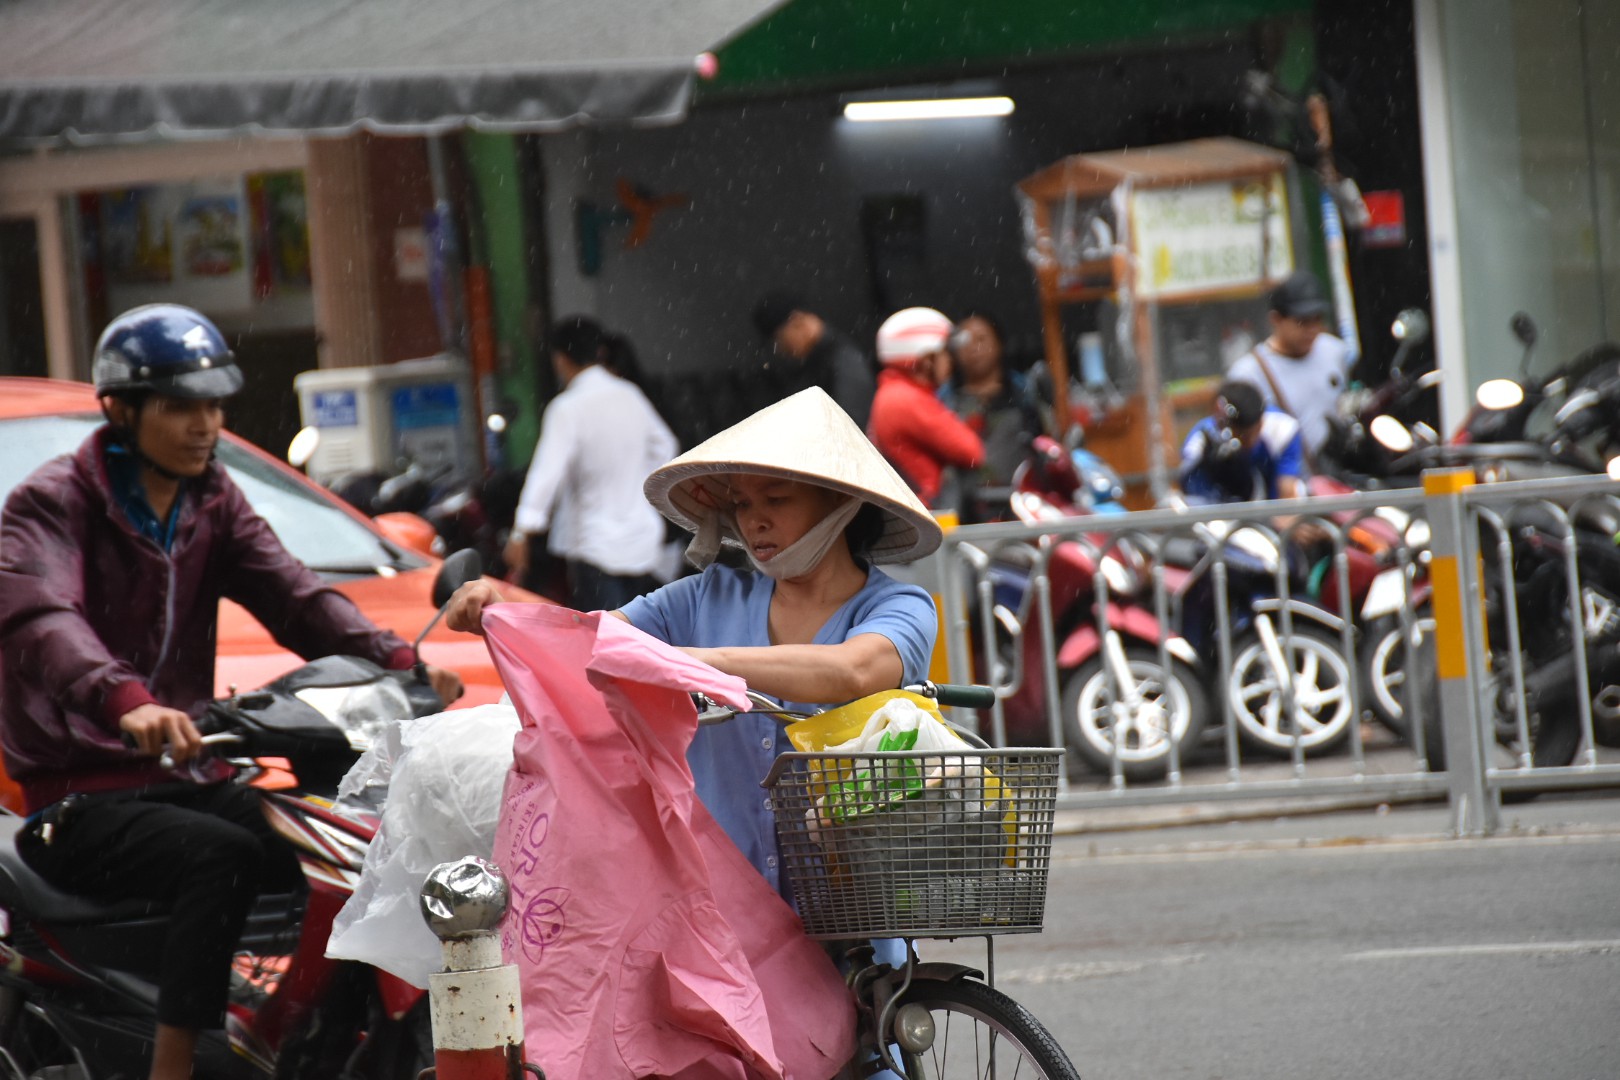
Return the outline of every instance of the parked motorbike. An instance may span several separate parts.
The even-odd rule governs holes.
[[[1427,419],[1432,412],[1431,399],[1442,378],[1440,372],[1431,368],[1419,370],[1413,366],[1413,353],[1428,342],[1430,334],[1429,320],[1423,310],[1414,308],[1402,311],[1391,326],[1391,334],[1398,342],[1386,381],[1374,389],[1347,393],[1340,411],[1328,417],[1328,433],[1316,455],[1316,473],[1337,479],[1358,491],[1380,487],[1390,475],[1394,453],[1374,434],[1386,421],[1379,418],[1393,419],[1432,443],[1439,440]]]
[[[431,1041],[423,992],[385,972],[325,957],[333,919],[352,892],[379,820],[376,814],[338,811],[331,799],[342,776],[388,721],[443,710],[419,663],[415,671],[390,672],[353,657],[329,657],[308,663],[258,690],[210,702],[198,725],[206,746],[246,758],[285,757],[298,777],[298,789],[264,795],[265,813],[296,851],[308,888],[300,893],[261,896],[249,918],[233,973],[225,1029],[201,1034],[195,1076],[202,1080],[267,1077],[327,1080],[332,1077],[407,1080],[432,1063]],[[140,900],[105,903],[57,891],[33,873],[16,853],[15,839],[25,819],[7,814],[0,823],[0,1074],[10,1080],[113,1080],[147,1075],[156,1023],[157,976],[168,914]],[[479,574],[475,554],[447,559],[433,588],[441,611],[456,587]]]
[[[328,483],[331,491],[370,518],[393,514],[415,514],[433,527],[432,554],[441,556],[463,550],[474,550],[491,573],[499,577],[505,573],[502,550],[513,523],[524,475],[511,470],[493,470],[476,480],[461,478],[448,461],[430,465],[408,460],[398,472],[364,471],[342,474]]]
[[[1491,651],[1491,731],[1497,745],[1517,762],[1543,768],[1572,764],[1582,741],[1577,695],[1591,692],[1594,732],[1607,741],[1620,742],[1620,551],[1615,542],[1620,510],[1583,503],[1571,512],[1580,594],[1578,601],[1588,680],[1583,689],[1576,664],[1576,635],[1565,565],[1569,544],[1562,522],[1548,511],[1528,511],[1510,531],[1511,573],[1506,575],[1482,537],[1486,635]],[[1448,754],[1436,700],[1424,710],[1425,740],[1431,769],[1445,769]],[[1515,676],[1513,644],[1518,646],[1518,680]],[[1521,703],[1524,711],[1524,733],[1519,728]]]
[[[1208,721],[1210,706],[1194,666],[1198,659],[1185,641],[1166,632],[1143,599],[1142,557],[1131,542],[1099,533],[1054,544],[1047,563],[1065,739],[1080,760],[1101,773],[1112,773],[1116,754],[1124,777],[1148,781],[1166,775],[1173,743],[1183,758],[1191,753]],[[997,634],[993,682],[1002,698],[1010,736],[1019,742],[1046,740],[1046,693],[1041,673],[1047,642],[1039,628],[1031,579],[1038,555],[1027,548],[1000,550],[990,566],[982,602],[992,603]],[[1010,506],[1020,521],[1033,525],[1094,513],[1098,484],[1085,482],[1070,451],[1048,436],[1034,439],[1030,457],[1015,474]],[[1101,578],[1108,602],[1098,605]],[[1161,659],[1161,645],[1169,661],[1168,670]]]
[[[1354,721],[1351,682],[1353,676],[1342,645],[1343,620],[1305,595],[1305,566],[1262,531],[1240,523],[1216,522],[1195,527],[1196,537],[1174,536],[1163,543],[1160,556],[1167,566],[1166,581],[1174,587],[1173,624],[1199,657],[1199,671],[1211,694],[1225,694],[1241,739],[1255,750],[1274,755],[1291,755],[1296,742],[1306,754],[1319,755],[1335,750],[1348,737]],[[1216,565],[1225,566],[1225,626],[1230,636],[1230,669],[1218,668],[1221,610]]]

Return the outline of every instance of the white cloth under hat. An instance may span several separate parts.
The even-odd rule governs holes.
[[[809,483],[852,495],[881,510],[885,528],[866,554],[875,563],[907,562],[928,555],[938,548],[944,534],[932,515],[844,411],[820,387],[811,387],[764,409],[717,434],[653,472],[643,485],[647,499],[665,516],[698,535],[700,545],[706,533],[734,546],[744,547],[730,516],[714,509],[730,501],[725,478],[742,474],[775,477]],[[695,494],[700,488],[707,492],[707,502]]]

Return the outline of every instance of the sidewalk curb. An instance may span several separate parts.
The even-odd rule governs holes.
[[[1286,800],[1275,799],[1113,808],[1057,809],[1054,820],[1054,836],[1067,836],[1146,831],[1267,819],[1289,818],[1357,810],[1376,810],[1398,803],[1402,804],[1443,801],[1427,795],[1399,797],[1366,795],[1338,797],[1310,797]]]

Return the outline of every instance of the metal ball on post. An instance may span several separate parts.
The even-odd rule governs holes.
[[[443,1080],[518,1080],[526,1072],[545,1080],[540,1068],[524,1061],[522,1009],[517,968],[501,962],[499,926],[509,904],[508,884],[499,866],[475,857],[468,857],[438,865],[426,878],[419,898],[424,919],[442,943],[445,969],[430,976],[430,1000],[435,1066],[421,1075]]]

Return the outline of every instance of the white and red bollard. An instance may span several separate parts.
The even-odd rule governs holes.
[[[421,890],[421,907],[425,920],[442,942],[445,970],[430,976],[430,1002],[435,1061],[431,1074],[438,1080],[519,1080],[525,1073],[545,1079],[539,1068],[524,1061],[522,1005],[517,967],[501,962],[499,926],[509,903],[508,884],[498,866],[474,856],[439,865],[428,876]]]

